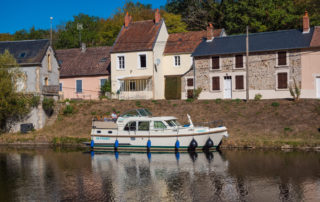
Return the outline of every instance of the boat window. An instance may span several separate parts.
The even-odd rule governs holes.
[[[147,121],[139,121],[138,124],[138,130],[141,131],[149,131],[149,122]]]
[[[127,123],[125,127],[124,128],[125,131],[135,131],[136,129],[136,122],[134,121]]]
[[[129,111],[125,113],[122,115],[120,116],[123,117],[130,117],[139,116],[138,112],[136,110],[133,110]]]
[[[148,116],[148,115],[145,111],[144,109],[138,109],[139,114],[142,116]]]
[[[172,121],[174,120],[167,120],[166,123],[171,127],[175,127],[176,126],[174,122]]]
[[[181,124],[176,120],[172,120],[176,126],[181,126]]]
[[[154,129],[163,129],[167,128],[163,122],[161,121],[154,121]]]

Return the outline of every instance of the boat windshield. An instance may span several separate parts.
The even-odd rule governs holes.
[[[181,126],[181,124],[176,120],[167,120],[166,123],[171,127]]]
[[[134,109],[136,110],[131,110],[126,112],[119,117],[129,117],[144,116],[152,116],[151,112],[149,110],[145,109]]]

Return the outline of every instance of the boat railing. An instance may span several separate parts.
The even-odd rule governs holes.
[[[222,120],[213,120],[215,121],[205,122],[197,122],[192,124],[195,126],[202,126],[212,128],[220,127],[224,126],[224,124]]]

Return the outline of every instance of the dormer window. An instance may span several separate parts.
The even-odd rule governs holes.
[[[23,52],[19,54],[19,58],[23,58],[27,55],[25,54],[27,53]]]
[[[180,64],[180,56],[174,56],[174,66],[176,67],[180,66],[181,62]]]

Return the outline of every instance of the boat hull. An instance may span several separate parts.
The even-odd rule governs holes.
[[[135,150],[144,151],[148,150],[153,151],[183,150],[200,150],[202,149],[213,150],[219,147],[224,136],[228,136],[226,127],[221,127],[214,129],[208,131],[195,133],[196,132],[192,132],[183,134],[155,134],[151,135],[141,133],[125,134],[115,134],[111,135],[105,134],[97,134],[97,131],[92,131],[90,147],[94,150]],[[197,147],[189,146],[193,140],[197,142]],[[212,144],[208,147],[207,141],[212,140]],[[106,133],[108,131],[101,131]]]

